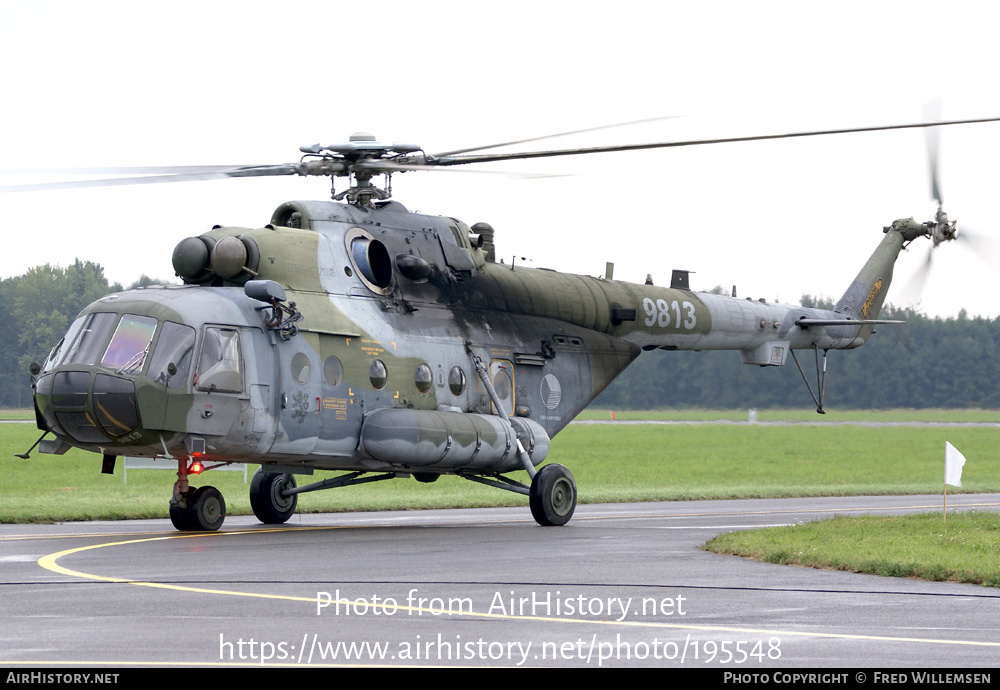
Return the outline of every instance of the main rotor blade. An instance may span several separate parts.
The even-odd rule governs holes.
[[[714,144],[798,138],[838,134],[910,129],[1000,121],[1000,117],[878,126],[759,135],[640,144],[622,145],[516,153],[442,157],[435,161],[436,165],[446,166],[501,161],[591,154]]]
[[[173,166],[174,170],[180,171],[187,170],[191,172],[177,172],[170,174],[154,174],[138,176],[10,185],[0,186],[0,193],[50,190],[59,189],[138,185],[221,179],[236,177],[291,175],[297,173],[298,163],[272,166]],[[162,171],[172,168],[144,167],[146,168],[80,168],[78,174],[113,174],[117,172]],[[73,174],[71,169],[52,169],[49,174]]]
[[[0,186],[0,193],[11,192],[22,192],[61,189],[134,185],[216,179],[230,177],[225,173],[200,173],[130,177],[40,183]]]
[[[133,166],[99,167],[51,168],[26,168],[0,169],[0,175],[30,175],[34,174],[55,175],[117,175],[182,174],[208,172],[220,172],[244,168],[259,167],[252,165],[200,165],[198,166]]]
[[[585,133],[628,126],[672,119],[676,119],[683,116],[661,116],[659,117],[649,118],[576,130],[506,142],[467,148],[434,154],[434,157],[450,156],[495,148],[503,147]]]

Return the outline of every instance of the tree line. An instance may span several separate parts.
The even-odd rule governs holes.
[[[1000,408],[1000,318],[968,317],[964,310],[952,319],[929,318],[916,312],[887,306],[881,317],[907,321],[902,327],[880,326],[862,349],[829,352],[825,404],[831,408],[950,407]],[[784,367],[761,367],[742,365],[738,352],[653,352],[644,353],[593,403],[598,406],[631,409],[670,407],[734,408],[809,407],[813,401],[791,356]],[[83,307],[106,294],[123,290],[121,284],[109,283],[100,264],[79,260],[65,268],[46,264],[32,268],[25,275],[0,280],[0,316],[5,327],[0,330],[0,407],[31,407],[29,365],[42,362]],[[812,351],[797,351],[800,364],[815,389],[815,367]],[[801,300],[802,306],[832,308],[831,302],[806,295]],[[162,282],[143,276],[127,289]]]

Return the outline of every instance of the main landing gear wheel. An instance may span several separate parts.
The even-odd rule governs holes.
[[[538,524],[545,526],[558,526],[566,524],[572,516],[576,506],[577,494],[575,481],[570,471],[564,466],[557,464],[550,464],[542,467],[535,475],[530,488],[529,503],[532,515]]]
[[[209,486],[197,488],[187,499],[187,507],[170,506],[169,512],[171,521],[175,528],[182,531],[216,531],[221,527],[225,519],[226,509],[225,501],[221,493],[216,488]]]
[[[285,522],[294,514],[297,503],[297,494],[283,497],[282,492],[296,487],[296,483],[293,475],[287,474],[266,473],[259,469],[254,475],[250,487],[250,498],[251,506],[255,515],[264,524],[280,524]]]

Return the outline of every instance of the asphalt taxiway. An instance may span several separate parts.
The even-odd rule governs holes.
[[[699,547],[717,533],[767,525],[791,524],[843,514],[941,511],[941,496],[864,497],[583,505],[565,528],[539,528],[525,508],[299,515],[280,528],[262,526],[251,517],[229,517],[222,532],[194,535],[175,532],[167,520],[4,526],[0,529],[0,664],[10,667],[310,665],[513,666],[720,666],[743,672],[795,667],[989,667],[1000,657],[1000,591],[978,586],[908,580],[767,564],[705,552]],[[1000,510],[1000,494],[948,496],[949,510]]]

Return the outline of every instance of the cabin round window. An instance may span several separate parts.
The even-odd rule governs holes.
[[[339,386],[343,379],[343,365],[337,356],[328,356],[324,363],[324,378],[327,384],[331,386]]]
[[[380,390],[384,388],[387,382],[387,370],[384,363],[380,360],[374,360],[369,367],[369,376],[371,384],[376,390]]]
[[[449,371],[448,382],[449,388],[452,394],[456,396],[460,395],[464,392],[466,385],[466,377],[464,372],[459,366],[455,366]]]
[[[311,373],[311,366],[308,356],[301,352],[297,352],[293,357],[291,363],[291,372],[293,377],[298,383],[303,384],[308,381]]]
[[[416,369],[414,379],[415,385],[418,391],[422,394],[427,394],[431,389],[433,381],[433,375],[430,367],[426,364],[421,363]]]

